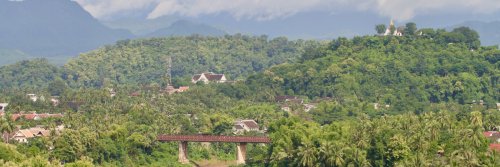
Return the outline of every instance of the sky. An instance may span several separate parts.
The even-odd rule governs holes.
[[[236,19],[250,19],[258,21],[262,21],[280,19],[289,17],[299,13],[317,11],[335,13],[349,11],[366,11],[375,13],[382,17],[392,18],[399,22],[410,20],[421,15],[430,15],[434,13],[462,13],[483,15],[500,11],[500,4],[499,0],[74,0],[95,17],[99,19],[108,19],[125,13],[146,12],[146,18],[153,19],[164,16],[176,15],[192,17],[197,17],[221,13],[227,13]]]

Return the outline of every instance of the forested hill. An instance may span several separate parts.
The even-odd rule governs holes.
[[[111,45],[83,54],[67,63],[59,72],[47,74],[56,78],[62,78],[73,87],[102,87],[105,83],[112,84],[106,86],[157,84],[165,84],[165,78],[167,74],[168,58],[171,57],[172,63],[172,74],[174,78],[174,83],[185,84],[189,83],[192,75],[208,71],[226,74],[229,80],[245,79],[249,75],[263,70],[277,64],[297,62],[308,48],[318,48],[322,42],[301,40],[291,41],[283,37],[270,39],[266,36],[250,36],[240,35],[217,37],[194,36],[144,39],[119,41],[116,45]],[[26,82],[31,82],[30,88],[45,88],[51,80],[30,80],[25,77],[33,75],[22,69],[28,69],[41,72],[46,71],[47,65],[36,66],[31,64],[45,64],[46,61],[38,63],[43,60],[35,60],[11,65],[0,68],[0,88],[27,88]]]
[[[483,100],[490,108],[494,108],[496,102],[500,101],[500,51],[495,47],[479,47],[478,34],[467,28],[460,28],[450,32],[439,30],[426,29],[422,31],[422,35],[395,37],[369,36],[350,39],[340,38],[331,42],[328,48],[314,53],[306,53],[303,58],[303,62],[292,64],[284,64],[273,67],[257,75],[250,77],[247,81],[251,88],[268,88],[275,91],[275,94],[302,95],[312,98],[321,97],[331,97],[340,102],[357,102],[377,103],[390,105],[393,111],[422,111],[429,103],[452,102],[463,104]]]
[[[17,134],[16,127],[26,128],[39,127],[52,131],[50,136],[30,138],[27,143],[0,139],[0,166],[163,166],[182,167],[191,165],[177,163],[178,144],[155,141],[158,134],[195,134],[259,136],[269,136],[272,143],[267,145],[249,144],[246,148],[247,166],[274,166],[278,167],[327,166],[500,166],[499,154],[493,150],[497,139],[488,139],[484,132],[500,130],[500,116],[498,109],[490,104],[500,101],[500,50],[495,47],[481,47],[477,33],[467,28],[459,28],[452,31],[425,29],[402,36],[367,36],[350,39],[341,38],[324,44],[312,41],[289,41],[283,38],[269,40],[265,37],[227,36],[217,38],[194,36],[124,41],[80,56],[63,67],[56,67],[43,60],[23,61],[13,65],[0,67],[0,103],[10,103],[0,119],[0,132]],[[171,56],[176,83],[186,82],[194,72],[212,71],[227,74],[230,79],[241,78],[247,80],[229,84],[188,84],[190,90],[169,95],[161,93],[154,84],[164,84],[166,59]],[[236,160],[236,144],[214,143],[207,145],[193,142],[189,144],[189,160],[200,166],[210,163]],[[63,113],[63,118],[45,118],[30,120],[26,117],[11,121],[11,116],[22,111],[36,111],[40,113]],[[236,134],[233,128],[236,120],[253,119],[262,131],[250,131]],[[278,102],[277,95],[294,95],[299,97]],[[28,97],[28,93],[36,93],[40,98],[35,102]],[[57,130],[61,124],[65,130]]]

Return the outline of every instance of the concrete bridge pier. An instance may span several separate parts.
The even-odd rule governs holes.
[[[188,142],[186,141],[180,141],[179,144],[179,153],[178,158],[180,159],[178,159],[180,163],[184,164],[188,164],[189,163],[188,156]]]
[[[237,146],[237,165],[247,164],[246,163],[246,147],[247,143],[238,143]]]

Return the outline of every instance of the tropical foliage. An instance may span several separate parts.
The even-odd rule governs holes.
[[[266,133],[250,132],[242,135],[268,135],[273,143],[265,146],[248,144],[247,166],[493,166],[499,166],[500,155],[488,149],[490,141],[483,136],[483,132],[500,129],[500,113],[495,105],[500,99],[500,49],[493,47],[480,47],[477,33],[467,28],[458,28],[452,31],[425,29],[416,30],[416,25],[408,24],[405,36],[367,36],[350,39],[340,38],[327,43],[300,40],[289,41],[285,38],[252,37],[240,35],[217,37],[192,36],[122,41],[82,55],[62,67],[51,66],[46,60],[25,61],[0,68],[0,102],[9,102],[5,115],[0,121],[0,132],[11,133],[17,129],[42,125],[50,129],[62,124],[66,127],[60,132],[53,131],[51,137],[30,139],[28,144],[5,140],[8,144],[0,144],[0,166],[188,166],[177,163],[177,144],[156,142],[157,134],[194,134],[233,135],[233,122],[239,119],[254,119]],[[209,145],[189,143],[189,160],[235,160],[235,143],[216,143]],[[188,80],[192,74],[205,71],[224,73],[232,79],[243,80],[224,84],[193,84]],[[36,111],[40,113],[64,113],[64,119],[10,120],[10,115],[22,111]],[[283,104],[276,102],[276,95],[293,95],[316,107],[306,113],[303,103],[288,104],[294,111],[281,110]],[[161,91],[166,86],[167,72],[171,57],[174,86],[189,85],[189,91],[169,95]],[[29,92],[46,98],[33,102],[27,97]],[[54,106],[49,99],[58,95],[59,105]]]

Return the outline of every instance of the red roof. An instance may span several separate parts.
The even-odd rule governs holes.
[[[140,92],[134,92],[129,95],[135,97],[136,97],[140,96]]]
[[[494,131],[486,131],[488,132],[483,132],[483,135],[486,137],[492,137],[494,133],[495,134],[500,132]]]
[[[27,114],[23,115],[26,120],[34,120],[37,115],[36,113],[31,113],[33,114]]]
[[[492,150],[494,150],[500,152],[500,144],[490,144],[489,148]]]
[[[11,116],[11,120],[14,121],[15,121],[21,117],[21,114],[12,114]]]

